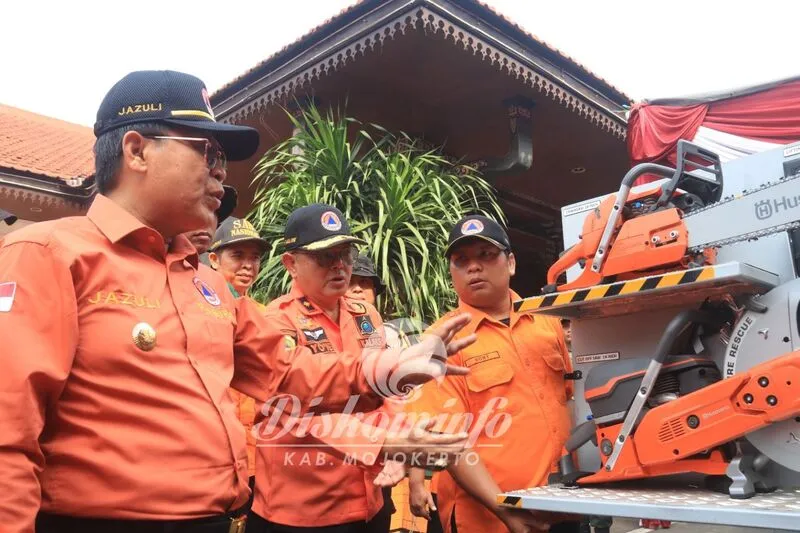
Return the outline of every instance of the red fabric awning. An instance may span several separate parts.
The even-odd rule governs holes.
[[[800,78],[712,97],[634,104],[629,117],[627,139],[629,155],[632,165],[644,162],[656,162],[664,164],[674,164],[677,141],[681,139],[692,140],[701,126],[726,133],[755,140],[779,144],[786,144],[800,140]],[[651,181],[656,178],[638,180],[637,184]]]

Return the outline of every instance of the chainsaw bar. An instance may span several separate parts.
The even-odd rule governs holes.
[[[708,248],[718,248],[725,245],[756,239],[800,227],[800,180],[800,172],[773,182],[768,182],[758,188],[728,197],[720,201],[684,215],[683,219],[688,229],[689,252],[699,253]]]

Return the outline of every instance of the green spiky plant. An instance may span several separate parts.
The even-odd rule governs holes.
[[[290,213],[303,205],[319,202],[335,205],[345,214],[354,233],[369,244],[363,249],[370,255],[387,289],[377,306],[385,320],[406,316],[429,323],[457,304],[451,287],[447,261],[443,256],[449,232],[455,222],[467,213],[478,213],[505,221],[492,187],[471,167],[452,163],[437,150],[424,150],[406,134],[391,134],[379,126],[363,124],[332,110],[324,114],[311,105],[297,117],[288,114],[299,133],[270,149],[256,165],[253,183],[255,190],[254,207],[248,218],[271,244],[252,294],[260,301],[268,301],[289,291],[290,279],[281,263],[283,227]]]

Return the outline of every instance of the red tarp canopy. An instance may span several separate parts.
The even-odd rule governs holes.
[[[654,162],[671,165],[675,163],[676,143],[681,139],[689,140],[719,154],[723,161],[790,143],[800,140],[800,77],[725,93],[690,98],[657,100],[635,104],[630,112],[627,137],[629,155],[633,165],[644,162]],[[636,184],[652,181],[655,177],[642,177]]]

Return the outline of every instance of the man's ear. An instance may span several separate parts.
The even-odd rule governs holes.
[[[281,261],[284,266],[289,273],[292,279],[295,279],[297,275],[296,260],[295,256],[292,254],[287,252],[281,255]]]
[[[145,149],[148,145],[147,140],[143,137],[141,133],[134,131],[129,131],[124,134],[122,141],[122,155],[121,166],[125,167],[136,173],[144,173],[147,169],[147,164],[145,154]]]
[[[512,278],[515,275],[516,265],[515,257],[513,253],[514,252],[510,252],[508,256],[508,263],[509,273]]]
[[[216,252],[209,252],[208,256],[209,262],[214,270],[219,270],[220,265],[219,258],[219,257]]]

